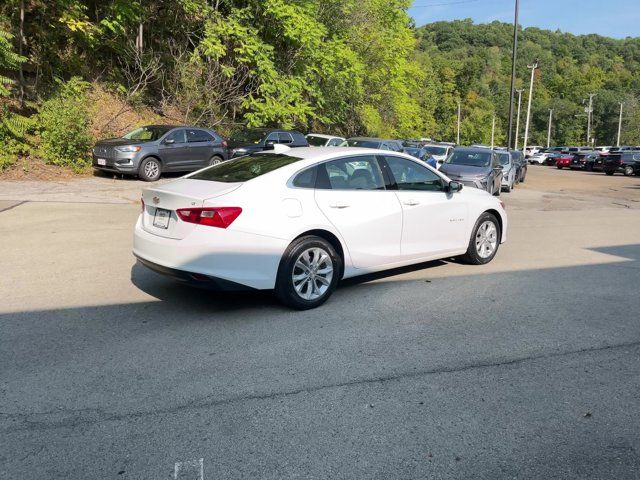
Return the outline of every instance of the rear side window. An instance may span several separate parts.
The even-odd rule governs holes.
[[[385,188],[382,173],[374,156],[357,156],[353,157],[348,157],[324,163],[317,167],[317,179],[316,188],[321,189],[348,190],[384,190]]]
[[[301,188],[315,188],[316,180],[316,173],[317,169],[316,167],[312,167],[298,174],[294,179],[292,183],[294,187]]]
[[[235,183],[248,181],[300,160],[300,158],[292,156],[279,154],[255,154],[224,162],[215,166],[208,168],[188,177],[192,179],[204,180],[228,183]]]
[[[187,132],[187,141],[191,143],[196,142],[209,142],[214,140],[213,136],[207,132],[202,130],[193,129],[189,129],[185,132]]]

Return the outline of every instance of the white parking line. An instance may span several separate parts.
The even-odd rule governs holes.
[[[203,458],[182,462],[176,462],[174,468],[174,480],[204,480]]]

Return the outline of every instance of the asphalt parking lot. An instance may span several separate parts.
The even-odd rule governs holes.
[[[63,182],[0,182],[0,479],[236,479],[342,478],[347,479],[481,478],[638,479],[640,466],[640,178],[530,167],[526,183],[503,197],[510,216],[509,242],[502,246],[494,262],[481,268],[443,261],[345,282],[323,308],[305,312],[288,311],[267,294],[215,294],[184,288],[135,264],[130,249],[142,182],[97,177]]]

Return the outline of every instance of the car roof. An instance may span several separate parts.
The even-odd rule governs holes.
[[[457,147],[456,146],[455,151],[472,152],[477,152],[486,153],[487,151],[491,152],[494,151],[489,148],[491,147]]]

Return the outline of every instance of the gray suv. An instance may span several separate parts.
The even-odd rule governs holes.
[[[150,125],[136,129],[122,137],[104,140],[97,143],[92,151],[93,167],[98,170],[138,176],[145,181],[157,181],[163,172],[186,172],[217,164],[228,158],[226,141],[212,130],[197,127],[185,126]]]
[[[465,185],[484,190],[493,195],[499,196],[501,192],[503,173],[503,168],[497,155],[493,150],[487,148],[477,147],[457,147],[449,156],[441,166],[440,171],[451,179],[462,183]]]

